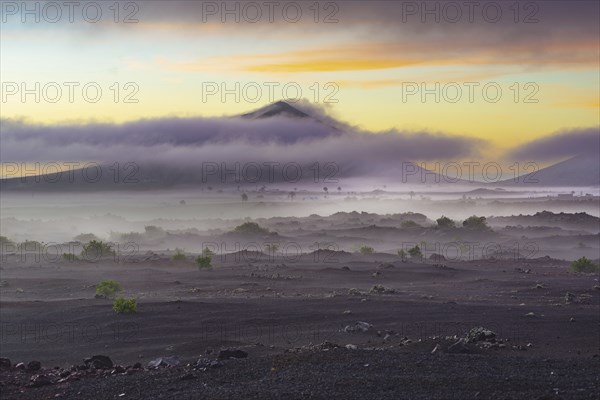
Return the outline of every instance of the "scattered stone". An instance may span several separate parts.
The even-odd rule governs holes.
[[[38,361],[34,361],[36,360],[29,362],[26,367],[26,370],[29,372],[35,372],[40,370],[41,368],[41,363]]]
[[[153,368],[153,369],[161,367],[175,367],[179,365],[180,361],[178,357],[176,356],[168,356],[166,357],[160,357],[153,360],[148,363],[148,368]]]
[[[0,358],[0,368],[10,368],[12,364],[11,363],[10,359],[6,358]]]
[[[525,314],[525,317],[531,318],[535,318],[536,316],[537,315],[533,312],[528,312],[530,313]]]
[[[353,344],[347,344],[345,347],[346,349],[351,350],[357,350],[358,346]]]
[[[350,271],[350,268],[347,266],[343,266],[341,269],[346,271]]]
[[[48,385],[52,385],[52,381],[45,375],[40,374],[40,375],[33,375],[30,381],[30,386],[33,387],[39,387]]]
[[[224,349],[220,350],[218,357],[218,359],[222,360],[234,358],[246,358],[248,355],[248,353],[240,349],[232,348],[227,348],[229,349]]]
[[[441,346],[438,344],[436,344],[436,346],[434,348],[431,352],[431,354],[435,354],[437,352],[441,350]]]
[[[576,295],[572,294],[574,293],[566,292],[565,297],[565,303],[569,304],[570,303],[574,303],[576,300]]]
[[[21,370],[25,370],[26,368],[25,364],[22,362],[20,362],[15,365],[15,368]]]
[[[381,275],[382,274],[378,271],[375,271],[372,275],[372,277],[377,277]]]
[[[497,335],[492,331],[488,329],[481,327],[475,327],[470,330],[467,337],[468,342],[472,343],[476,343],[481,341],[485,341],[494,342]]]
[[[376,284],[377,285],[373,285],[369,291],[369,293],[374,294],[392,294],[396,292],[394,289],[391,289],[386,287],[382,285]]]
[[[538,289],[545,289],[545,286],[542,284],[536,284],[535,288]]]
[[[17,293],[24,293],[24,290],[22,288],[18,288],[14,291]]]
[[[569,321],[570,322],[576,322],[576,321],[574,317],[571,317]]]
[[[348,290],[348,294],[351,295],[362,295],[362,292],[355,288],[352,288]]]
[[[206,358],[201,358],[196,362],[195,366],[202,369],[215,368],[221,367],[222,365],[219,361],[215,360],[211,360]]]
[[[352,313],[352,311],[350,310],[345,310],[344,312],[343,310],[343,315],[351,315]]]
[[[342,330],[347,333],[366,332],[372,329],[373,325],[366,322],[361,321],[357,321],[354,325],[348,325]]]
[[[101,355],[95,355],[91,357],[86,359],[84,359],[85,366],[89,368],[90,366],[96,369],[112,369],[113,367],[113,363],[111,359],[107,356]]]
[[[462,354],[471,353],[472,351],[467,342],[465,339],[459,339],[457,342],[448,347],[447,351],[445,352],[452,354]]]

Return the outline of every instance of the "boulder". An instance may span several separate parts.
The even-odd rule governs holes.
[[[29,372],[35,372],[40,370],[41,368],[41,363],[38,361],[34,361],[36,360],[29,362],[26,367],[26,370]]]
[[[94,355],[94,356],[84,359],[84,362],[87,367],[92,367],[96,369],[112,369],[113,367],[113,363],[111,359],[107,356],[101,355]]]

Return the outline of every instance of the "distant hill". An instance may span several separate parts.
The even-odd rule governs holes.
[[[597,154],[593,156],[577,156],[531,173],[520,176],[518,179],[510,179],[503,181],[494,183],[495,186],[515,186],[526,187],[530,186],[541,187],[596,187],[600,186],[600,155]]]

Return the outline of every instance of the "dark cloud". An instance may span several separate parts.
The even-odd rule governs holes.
[[[600,127],[593,128],[583,128],[568,130],[556,133],[552,135],[535,140],[524,145],[510,152],[509,157],[515,160],[556,160],[562,158],[577,156],[598,156],[600,153]]]

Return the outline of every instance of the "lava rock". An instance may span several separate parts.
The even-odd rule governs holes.
[[[470,330],[467,338],[469,342],[474,343],[482,341],[491,341],[491,342],[495,341],[496,335],[493,331],[482,327],[475,327]]]
[[[29,362],[26,367],[26,370],[30,372],[35,372],[40,370],[41,368],[41,363],[38,361],[34,361],[36,360]]]
[[[33,387],[38,387],[50,385],[52,384],[52,381],[45,375],[39,374],[41,375],[35,375],[31,378],[30,382],[30,386]]]
[[[220,350],[218,357],[219,360],[234,358],[246,358],[249,354],[241,349],[229,348],[227,349]]]
[[[176,356],[169,356],[167,357],[160,357],[149,362],[148,364],[148,368],[170,367],[175,367],[179,365],[180,361],[178,357]]]
[[[472,351],[467,342],[465,339],[460,339],[455,343],[448,347],[447,351],[445,352],[452,354],[467,354],[472,352]]]
[[[96,369],[112,369],[113,367],[113,363],[111,359],[107,356],[101,355],[95,355],[91,357],[84,360],[85,365],[88,367],[92,366]]]

